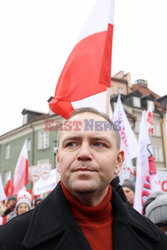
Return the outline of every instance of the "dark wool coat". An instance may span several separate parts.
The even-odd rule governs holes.
[[[3,226],[0,227],[0,250],[21,250],[25,249],[38,250],[86,250],[91,249],[86,239],[77,222],[71,213],[69,205],[63,193],[60,182],[50,195],[34,209],[24,214],[13,219]],[[167,236],[148,219],[138,213],[127,204],[123,202],[117,192],[113,189],[111,201],[114,215],[113,226],[113,250],[167,250]]]

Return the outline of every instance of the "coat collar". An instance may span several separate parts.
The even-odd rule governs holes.
[[[131,237],[131,242],[132,246],[128,249],[145,249],[149,250],[150,249],[155,249],[150,246],[150,241],[153,245],[153,247],[156,247],[158,243],[159,244],[161,240],[158,231],[151,221],[146,218],[147,217],[142,216],[127,203],[123,202],[117,192],[113,189],[111,201],[113,210],[114,217],[113,226],[113,243],[114,249],[124,249],[124,246],[127,246],[128,238],[129,240],[129,235],[133,235],[132,239]],[[120,240],[120,235],[123,236]]]
[[[28,227],[23,241],[23,245],[27,248],[31,248],[39,245],[57,236],[70,234],[68,233],[75,228],[75,229],[80,237],[84,237],[82,232],[77,223],[70,210],[70,207],[63,193],[60,183],[58,183],[57,187],[53,190],[49,196],[33,210],[31,215],[29,219]],[[115,246],[114,249],[120,249],[117,244],[118,235],[126,234],[127,231],[134,234],[135,230],[139,235],[141,234],[148,239],[153,241],[155,243],[159,243],[160,239],[158,234],[150,225],[146,219],[141,217],[138,213],[128,206],[127,204],[123,203],[117,192],[113,189],[111,201],[113,210],[114,217],[113,226],[113,241]],[[121,233],[121,226],[119,225],[124,225],[123,229]]]
[[[30,217],[26,234],[23,241],[23,245],[29,248],[37,246],[42,243],[49,240],[57,235],[61,235],[67,228],[67,225],[75,224],[76,222],[70,211],[70,208],[68,203],[63,193],[60,183],[58,183],[57,187],[52,191],[50,195],[48,195],[46,199],[35,208],[32,211],[32,213]],[[58,205],[61,204],[60,206]]]

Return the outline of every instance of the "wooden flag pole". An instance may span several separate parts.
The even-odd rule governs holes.
[[[110,88],[107,88],[106,95],[106,113],[109,117],[110,103]]]

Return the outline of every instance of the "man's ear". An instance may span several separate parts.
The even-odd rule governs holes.
[[[59,149],[57,147],[56,152],[56,167],[58,172],[60,173],[60,168],[59,155]]]
[[[117,155],[117,163],[114,171],[114,175],[117,176],[119,173],[122,167],[122,165],[124,161],[124,151],[122,150],[120,150]]]

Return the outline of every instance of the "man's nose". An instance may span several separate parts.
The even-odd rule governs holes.
[[[77,159],[80,161],[91,161],[92,160],[92,156],[91,155],[89,146],[86,144],[86,143],[82,145],[78,154]]]

